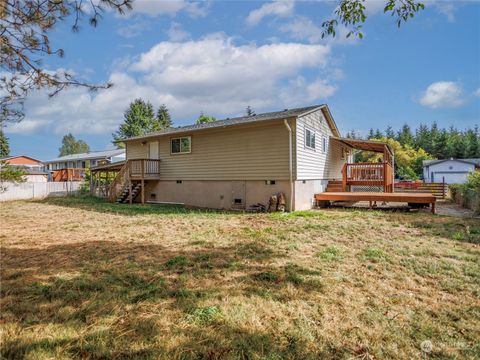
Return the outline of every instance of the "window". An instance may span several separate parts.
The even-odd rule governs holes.
[[[313,149],[315,149],[315,132],[309,129],[305,129],[305,143],[306,147]]]
[[[345,159],[346,157],[346,150],[343,146],[342,148],[342,159]]]
[[[180,138],[175,138],[171,139],[171,154],[181,154],[190,153],[191,151],[191,137],[184,137]]]
[[[327,141],[326,137],[323,137],[322,140],[322,151],[325,153],[327,150]]]

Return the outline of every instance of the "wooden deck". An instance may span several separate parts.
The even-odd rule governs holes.
[[[315,194],[315,200],[320,201],[352,201],[350,202],[366,201],[370,202],[370,207],[375,201],[384,202],[397,202],[417,204],[430,204],[432,209],[432,213],[435,213],[435,206],[436,200],[435,196],[429,193],[404,193],[364,192],[325,192],[321,193]]]

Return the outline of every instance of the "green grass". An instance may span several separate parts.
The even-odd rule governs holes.
[[[249,214],[191,210],[177,207],[108,204],[96,199],[79,197],[30,202],[1,203],[0,214],[2,221],[0,238],[1,264],[0,358],[11,359],[296,359],[414,358],[465,359],[478,357],[480,329],[480,251],[478,247],[479,220],[406,213],[334,209],[277,214]],[[432,352],[422,353],[421,343],[432,342]]]

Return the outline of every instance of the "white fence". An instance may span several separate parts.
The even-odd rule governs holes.
[[[1,187],[6,187],[6,191],[0,191],[0,201],[4,201],[28,199],[41,199],[50,196],[65,196],[79,191],[82,182],[28,182],[16,184],[10,183],[3,183]]]

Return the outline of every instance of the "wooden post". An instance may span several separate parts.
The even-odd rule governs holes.
[[[133,202],[132,193],[132,189],[131,172],[131,165],[130,165],[127,172],[129,187],[129,203],[132,204]]]
[[[431,208],[432,214],[435,214],[436,212],[435,206],[435,202],[432,202],[431,204]]]
[[[442,199],[445,199],[446,195],[445,186],[445,178],[443,175],[442,180]]]
[[[345,163],[342,169],[342,192],[346,192],[347,182],[347,163]]]
[[[141,200],[143,205],[145,202],[145,192],[144,188],[145,182],[144,183],[145,165],[145,161],[147,160],[142,160],[141,163]]]

